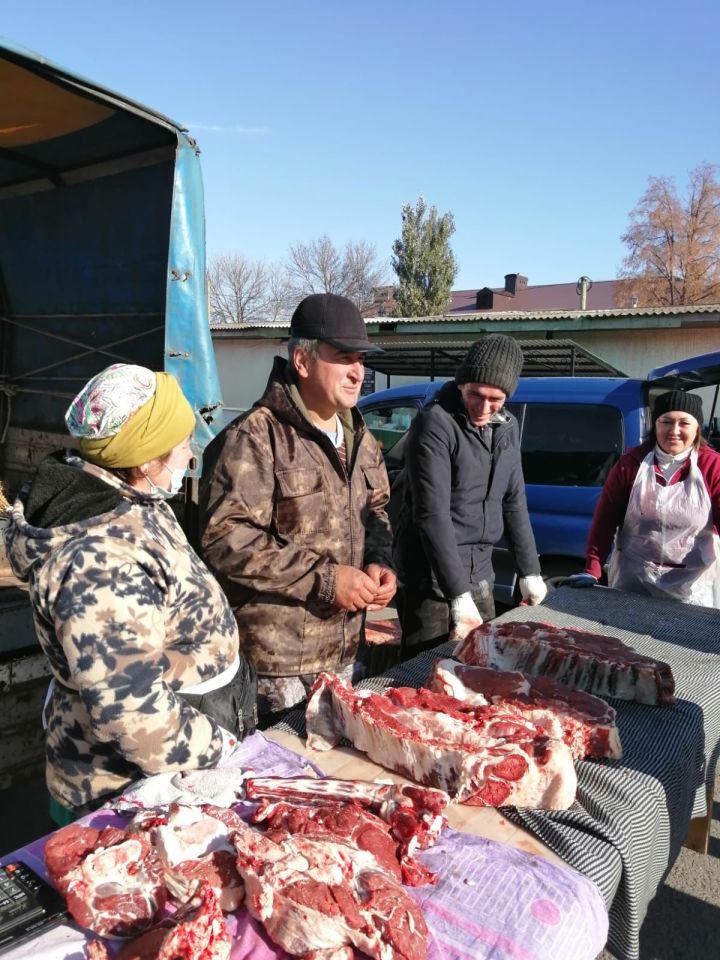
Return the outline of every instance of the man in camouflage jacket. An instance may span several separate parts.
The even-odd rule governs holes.
[[[258,712],[262,726],[302,700],[318,671],[333,670],[351,679],[367,609],[382,609],[394,596],[396,581],[391,562],[391,530],[385,509],[390,489],[380,451],[355,406],[362,382],[364,354],[372,349],[359,310],[347,299],[331,295],[313,295],[300,304],[291,320],[290,361],[277,357],[264,395],[249,412],[234,420],[207,448],[200,496],[202,547],[206,561],[218,577],[235,612],[243,651],[258,672]]]

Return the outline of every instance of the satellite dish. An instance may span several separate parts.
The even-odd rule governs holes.
[[[588,277],[583,275],[578,280],[576,284],[576,292],[581,296],[583,289],[587,292],[591,289],[593,284],[592,280]]]

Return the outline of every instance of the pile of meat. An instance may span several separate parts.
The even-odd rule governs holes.
[[[674,704],[674,680],[669,665],[640,655],[617,638],[535,622],[490,622],[475,629],[454,649],[456,659],[436,662],[428,680],[428,689],[390,688],[382,694],[354,689],[331,674],[320,674],[312,690],[305,715],[309,747],[328,751],[344,737],[373,760],[421,784],[440,788],[461,803],[494,806],[509,805],[564,810],[574,802],[576,787],[574,759],[592,758],[617,760],[623,755],[614,709],[600,697],[604,696],[662,705]]]
[[[557,681],[569,687],[594,694],[653,705],[673,705],[675,685],[670,666],[666,663],[643,656],[614,637],[596,634],[578,629],[557,627],[543,622],[489,622],[473,630],[455,649],[454,656],[463,663],[508,671],[519,671],[532,676],[543,676]]]
[[[575,801],[576,777],[571,751],[560,735],[553,736],[537,723],[501,706],[476,706],[428,689],[390,688],[384,694],[356,690],[333,674],[320,674],[313,687],[306,711],[308,745],[317,750],[329,750],[345,737],[370,758],[417,783],[440,788],[457,801],[482,806],[516,806],[566,809]]]
[[[231,944],[223,914],[236,910],[243,901],[250,914],[261,922],[274,942],[294,956],[351,960],[355,948],[381,960],[425,960],[427,929],[419,907],[402,886],[435,883],[437,878],[414,857],[415,852],[431,846],[443,830],[448,796],[438,790],[339,780],[252,778],[246,781],[247,798],[259,801],[249,825],[231,809],[208,806],[188,807],[174,804],[167,810],[143,810],[123,829],[112,827],[100,830],[73,824],[52,835],[45,848],[46,867],[53,882],[65,895],[69,912],[79,924],[106,938],[133,938],[119,950],[118,960],[228,960]],[[108,954],[101,941],[93,942],[89,956],[101,960]]]

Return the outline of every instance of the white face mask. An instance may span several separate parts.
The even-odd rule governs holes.
[[[169,498],[177,494],[182,487],[185,474],[187,468],[170,468],[164,465],[170,476],[170,484],[169,488],[162,487],[154,483],[148,475],[146,478],[151,487],[153,495],[158,498]]]

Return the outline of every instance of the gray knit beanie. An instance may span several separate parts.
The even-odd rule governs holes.
[[[504,391],[508,397],[514,392],[523,364],[523,355],[522,350],[513,338],[500,334],[490,334],[472,344],[456,372],[455,381],[459,386],[465,383],[486,383]]]
[[[680,411],[688,413],[696,419],[699,424],[703,425],[703,412],[701,399],[698,395],[679,390],[673,390],[660,395],[655,400],[652,419],[654,423],[661,415],[673,411]]]

